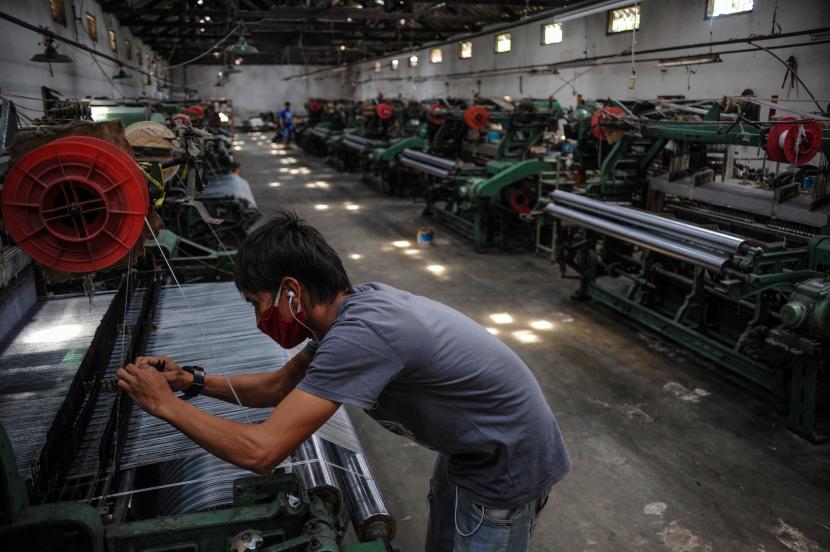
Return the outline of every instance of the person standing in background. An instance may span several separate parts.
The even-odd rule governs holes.
[[[279,131],[277,136],[282,136],[282,141],[285,148],[289,148],[291,135],[293,128],[293,115],[290,109],[290,102],[286,102],[283,110],[279,111],[278,118]]]

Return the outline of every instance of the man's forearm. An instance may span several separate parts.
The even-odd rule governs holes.
[[[237,396],[243,405],[251,407],[274,407],[302,380],[312,357],[302,351],[290,359],[280,370],[268,373],[242,374],[226,377],[220,374],[206,374],[203,394],[232,403],[237,403]],[[229,387],[228,379],[233,388]]]

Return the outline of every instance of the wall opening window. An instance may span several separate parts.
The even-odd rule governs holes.
[[[715,17],[723,15],[729,15],[749,12],[753,10],[754,6],[754,0],[707,0],[707,18]]]
[[[108,38],[110,47],[113,52],[117,52],[117,39],[115,31],[113,29],[109,29],[108,32]]]
[[[442,52],[441,48],[434,48],[430,50],[430,62],[433,63],[441,63],[442,61]]]
[[[542,36],[542,44],[547,45],[561,43],[563,39],[562,25],[558,23],[543,24],[541,28]]]
[[[503,33],[495,35],[495,53],[503,53],[510,52],[512,46],[511,33]]]
[[[373,62],[373,72],[377,73],[381,72],[381,62],[378,60],[377,60]]]
[[[140,47],[136,46],[136,62],[140,67],[143,63],[142,51]]]
[[[128,39],[124,39],[124,55],[127,60],[131,60],[132,58],[132,53],[131,44],[129,40]]]
[[[408,64],[411,67],[417,67],[418,63],[418,56],[414,55],[413,55],[409,57]]]
[[[640,28],[640,5],[633,5],[631,6],[619,8],[608,11],[608,20],[607,31],[609,34],[625,32]]]
[[[50,5],[51,13],[53,21],[61,24],[66,25],[66,17],[64,5],[63,0],[50,0]]]
[[[458,53],[459,58],[464,59],[468,59],[472,58],[472,47],[473,45],[471,41],[467,41],[463,42],[459,42]]]
[[[399,66],[399,60],[397,59],[392,59],[390,63],[390,66],[393,71],[397,70]]]
[[[97,42],[98,38],[97,31],[97,25],[95,16],[87,13],[85,17],[87,33],[90,38],[93,42]]]

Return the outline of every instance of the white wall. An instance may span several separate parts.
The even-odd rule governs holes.
[[[303,105],[310,97],[329,99],[350,98],[354,95],[346,73],[333,74],[323,77],[296,78],[285,81],[286,77],[303,74],[321,68],[317,66],[281,65],[248,65],[244,64],[238,67],[243,72],[229,75],[226,84],[222,87],[215,87],[219,65],[191,65],[186,68],[186,86],[199,90],[201,96],[230,98],[234,104],[237,120],[268,111],[278,111],[286,101],[291,102],[294,113],[304,112]],[[185,69],[173,70],[172,78],[179,85],[185,84]]]
[[[441,64],[429,64],[428,48],[417,50],[419,65],[414,69],[406,65],[410,52],[382,58],[382,73],[373,73],[371,62],[357,65],[353,74],[357,98],[374,97],[379,91],[388,97],[402,96],[420,99],[448,95],[469,97],[478,91],[484,96],[545,97],[554,94],[564,105],[573,105],[576,92],[587,98],[650,98],[666,94],[682,94],[690,98],[712,98],[728,94],[738,94],[751,87],[759,98],[779,93],[783,99],[790,92],[779,89],[786,69],[765,52],[722,55],[723,63],[694,66],[695,75],[680,66],[661,71],[655,61],[636,63],[636,88],[630,91],[627,87],[631,64],[561,69],[559,75],[523,73],[521,89],[518,75],[503,76],[472,75],[454,78],[452,74],[562,62],[589,56],[620,53],[632,46],[632,33],[606,35],[606,13],[563,23],[564,41],[554,45],[541,45],[541,24],[552,22],[552,18],[512,28],[512,52],[494,54],[494,36],[490,34],[473,39],[473,59],[458,59],[456,42],[442,46],[443,60]],[[705,42],[716,41],[770,33],[775,0],[756,0],[752,13],[704,19],[706,0],[643,0],[641,4],[641,24],[636,36],[636,51],[685,44]],[[780,57],[796,56],[799,64],[799,74],[818,98],[830,98],[830,73],[827,69],[830,58],[830,44],[773,50]],[[779,3],[777,19],[784,33],[830,26],[830,2],[826,0],[790,0]],[[649,58],[665,58],[708,52],[708,47],[648,55]],[[778,45],[809,41],[809,37],[778,40]],[[738,44],[714,48],[716,52],[728,49],[742,49],[750,46]],[[399,70],[391,71],[389,61],[394,57],[400,59]],[[571,86],[563,84],[580,73]],[[809,97],[801,90],[799,98]],[[761,42],[766,47],[776,42]]]
[[[29,62],[32,56],[43,51],[42,36],[4,20],[0,21],[0,92],[31,97],[38,99],[12,98],[23,114],[33,118],[41,115],[40,86],[47,86],[70,98],[76,98],[88,96],[117,98],[150,95],[156,90],[155,86],[145,86],[146,77],[127,70],[132,75],[130,79],[112,83],[108,80],[118,69],[117,64],[99,57],[96,65],[93,55],[56,40],[57,50],[73,59],[73,63],[52,65],[54,76],[50,76],[48,64]],[[154,53],[126,28],[122,28],[114,16],[103,12],[95,0],[65,0],[66,26],[53,21],[48,0],[0,0],[0,10],[31,24],[48,27],[57,34],[79,42],[111,56],[116,56],[110,48],[107,32],[110,28],[115,29],[118,46],[117,57],[132,65],[136,64],[136,46],[142,49],[143,67],[146,71]],[[87,13],[95,16],[98,30],[98,41],[94,43],[87,33],[85,17]],[[124,38],[131,41],[132,61],[125,59]],[[73,20],[73,13],[79,20]]]

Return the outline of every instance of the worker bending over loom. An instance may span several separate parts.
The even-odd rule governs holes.
[[[248,237],[237,252],[235,283],[254,308],[258,328],[288,350],[309,339],[307,345],[280,369],[270,373],[238,375],[228,378],[194,369],[184,370],[173,360],[163,356],[139,358],[118,372],[119,384],[145,411],[169,422],[211,453],[239,466],[263,474],[268,474],[329,419],[342,403],[359,406],[384,427],[439,452],[429,490],[429,521],[426,552],[527,551],[535,520],[546,503],[550,489],[566,475],[571,464],[557,422],[530,370],[513,351],[470,318],[443,304],[377,282],[352,286],[340,259],[318,231],[291,213],[283,212]],[[243,424],[207,414],[172,393],[185,390],[186,396],[202,394],[252,407],[276,407],[270,417],[262,424]]]

